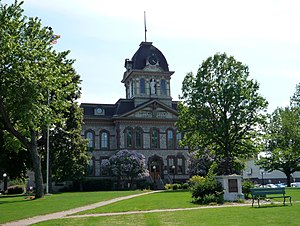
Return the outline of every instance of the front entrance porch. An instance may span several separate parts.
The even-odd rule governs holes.
[[[164,163],[162,157],[158,156],[159,155],[155,155],[148,158],[148,169],[150,173],[150,176],[151,180],[154,184],[154,189],[163,189],[164,187],[164,181],[163,183],[164,176],[163,171],[164,167]]]

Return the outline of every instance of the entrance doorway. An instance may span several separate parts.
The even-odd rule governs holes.
[[[163,179],[163,162],[162,158],[156,155],[155,155],[151,157],[150,157],[148,161],[148,167],[150,174],[150,175],[154,182],[156,182],[161,179]]]

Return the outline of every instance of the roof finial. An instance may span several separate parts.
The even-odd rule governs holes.
[[[146,32],[147,34],[146,21],[146,13],[144,10],[144,27],[145,31],[144,29],[145,33],[145,42],[147,42],[147,37]]]

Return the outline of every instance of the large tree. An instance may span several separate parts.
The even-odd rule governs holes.
[[[179,118],[177,125],[180,131],[184,133],[183,143],[190,146],[191,149],[198,150],[200,154],[203,153],[212,152],[219,166],[219,170],[218,174],[232,174],[241,168],[240,160],[253,155],[257,150],[257,141],[260,127],[264,122],[265,118],[263,112],[267,106],[267,101],[258,93],[259,87],[258,83],[249,78],[249,74],[248,67],[237,61],[231,56],[229,57],[225,54],[216,54],[204,61],[198,70],[196,77],[192,72],[187,74],[182,85],[182,101],[179,105]]]
[[[22,6],[23,2],[19,3],[17,1],[11,5],[0,5],[0,81],[0,112],[4,127],[4,129],[17,138],[30,154],[32,160],[36,186],[36,198],[42,197],[44,193],[43,188],[43,182],[41,166],[41,156],[38,150],[38,142],[48,125],[51,129],[52,126],[59,122],[63,124],[67,121],[63,113],[72,103],[69,98],[73,93],[77,93],[79,89],[78,82],[74,82],[74,77],[78,76],[73,68],[74,60],[67,59],[68,51],[57,53],[50,44],[53,34],[52,30],[47,27],[42,27],[41,20],[37,18],[28,18],[24,16]]]
[[[286,175],[287,179],[287,185],[290,186],[291,180],[291,174],[295,172],[300,170],[300,109],[297,107],[288,107],[284,108],[277,108],[270,116],[270,120],[269,125],[266,131],[266,148],[265,155],[259,159],[256,163],[264,168],[268,171],[278,170],[282,172]]]

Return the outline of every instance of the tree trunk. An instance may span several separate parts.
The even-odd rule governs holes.
[[[35,131],[32,129],[30,129],[30,141],[23,135],[18,131],[16,130],[11,122],[7,112],[6,113],[5,109],[2,96],[0,96],[0,114],[2,117],[3,122],[5,126],[5,129],[19,140],[27,149],[30,153],[33,163],[34,170],[35,176],[36,194],[35,198],[40,198],[44,196],[43,185],[40,157],[37,148],[37,139]]]
[[[38,153],[36,136],[35,131],[31,130],[31,140],[28,148],[32,158],[34,171],[35,179],[35,185],[36,193],[35,198],[39,198],[43,197],[44,193],[43,184],[42,172],[41,167],[41,161],[39,153]]]
[[[285,172],[287,179],[287,187],[290,187],[291,185],[291,173],[292,172],[289,171]]]

